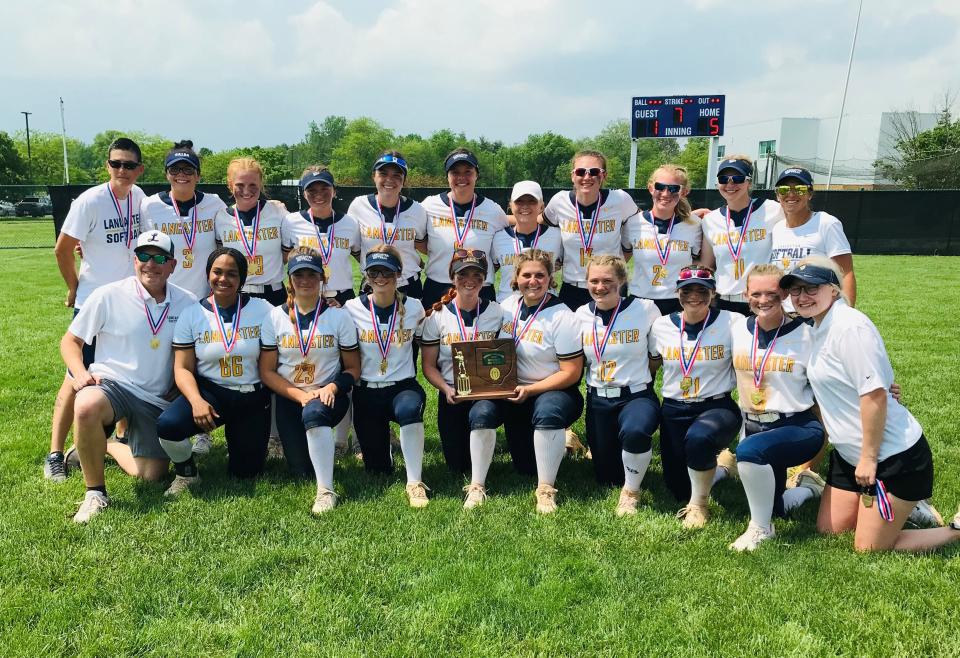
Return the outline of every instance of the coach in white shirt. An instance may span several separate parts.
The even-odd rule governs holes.
[[[167,457],[157,438],[156,420],[165,407],[173,385],[173,358],[171,346],[176,322],[181,313],[197,300],[192,294],[166,282],[176,266],[170,237],[158,231],[151,231],[140,236],[136,244],[135,275],[101,287],[92,293],[62,339],[61,352],[64,361],[74,376],[73,385],[77,393],[74,408],[74,438],[87,488],[85,498],[74,518],[77,523],[85,523],[109,504],[104,477],[104,456],[108,451],[127,473],[148,480],[159,480],[167,472]],[[120,418],[127,418],[127,444],[108,442],[106,430]],[[83,364],[82,345],[98,340],[96,359],[89,369]]]
[[[901,529],[917,502],[932,495],[933,469],[931,450],[916,419],[889,393],[894,374],[881,336],[867,316],[847,305],[839,286],[844,274],[830,258],[816,256],[802,260],[795,270],[780,280],[780,287],[788,291],[800,316],[814,319],[814,344],[806,371],[822,414],[828,437],[834,449],[818,518],[818,531],[828,534],[855,530],[854,546],[857,551],[899,550],[926,551],[960,539],[960,512],[948,527],[918,530]]]

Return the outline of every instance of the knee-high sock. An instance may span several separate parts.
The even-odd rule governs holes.
[[[493,456],[496,440],[496,429],[479,429],[470,432],[471,477],[471,482],[477,484],[484,484]]]
[[[198,474],[192,452],[192,445],[189,439],[184,439],[177,441],[171,441],[163,439],[159,439],[161,446],[173,462],[175,474],[187,477],[196,477]]]
[[[344,417],[336,427],[335,432],[335,445],[345,451],[349,445],[349,435],[352,424],[352,402]]]
[[[688,467],[687,469],[691,484],[691,497],[689,503],[697,505],[705,506],[708,504],[709,496],[713,481],[715,468],[704,471],[698,471]]]
[[[711,486],[724,479],[728,477],[729,473],[727,469],[722,466],[718,466],[714,472],[713,478]]]
[[[814,497],[814,492],[810,489],[806,487],[802,487],[798,486],[787,490],[783,494],[784,511],[788,512],[799,507],[808,500]]]
[[[334,452],[335,446],[333,428],[329,427],[317,427],[306,430],[308,452],[315,472],[318,487],[333,491]]]
[[[565,429],[535,429],[533,437],[538,478],[539,483],[554,485],[560,465],[565,454]]]
[[[748,502],[752,522],[763,528],[770,528],[774,505],[775,486],[775,477],[773,469],[769,464],[758,464],[750,462],[738,462],[738,469]]]
[[[624,450],[622,453],[622,460],[624,465],[625,487],[633,491],[638,491],[652,458],[652,449],[642,453],[631,453]]]
[[[400,427],[400,443],[405,465],[408,484],[409,483],[422,481],[422,467],[424,452],[424,424],[420,422]]]

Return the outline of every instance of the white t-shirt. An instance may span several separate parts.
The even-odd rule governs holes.
[[[290,244],[288,212],[277,204],[262,200],[256,246],[252,245],[253,237],[253,224],[255,212],[245,213],[251,217],[250,223],[243,222],[243,233],[240,232],[234,206],[222,209],[215,215],[215,228],[217,241],[221,246],[234,248],[248,257],[249,264],[246,284],[257,285],[268,285],[282,282],[284,274],[283,245]],[[244,235],[247,243],[251,245],[254,250],[252,261],[244,242]]]
[[[721,295],[736,295],[745,293],[746,274],[754,264],[769,262],[772,242],[772,233],[774,226],[783,220],[783,212],[779,203],[769,200],[753,199],[750,206],[741,213],[744,217],[749,212],[749,223],[743,233],[743,245],[739,255],[739,261],[735,264],[731,248],[735,251],[740,239],[742,225],[737,227],[732,216],[728,227],[725,206],[710,212],[702,220],[703,238],[711,244],[716,261],[717,293]]]
[[[403,317],[398,311],[393,331],[389,337],[389,347],[386,373],[381,375],[380,368],[382,357],[376,332],[384,339],[389,328],[388,318],[392,309],[386,309],[386,316],[378,315],[376,328],[371,313],[371,297],[362,293],[359,297],[348,300],[345,306],[357,330],[361,361],[361,379],[370,382],[398,382],[416,376],[416,369],[413,360],[413,342],[419,326],[424,316],[424,310],[419,300],[405,296]]]
[[[580,207],[581,218],[577,216],[574,193],[570,191],[560,191],[553,196],[544,210],[544,218],[560,229],[563,248],[563,261],[562,280],[569,284],[586,281],[586,265],[590,257],[586,254],[578,226],[582,226],[584,236],[589,242],[594,223],[597,227],[591,244],[592,256],[607,255],[623,256],[623,243],[629,243],[625,235],[627,220],[638,212],[637,204],[625,191],[615,190],[601,190],[599,211],[595,209],[588,211],[584,206]]]
[[[428,259],[426,269],[426,277],[441,283],[452,283],[449,274],[449,267],[456,244],[456,236],[448,192],[427,197],[422,204],[427,216],[427,237]],[[473,218],[461,247],[468,249],[480,249],[488,255],[489,266],[485,284],[493,283],[494,265],[489,258],[494,234],[509,224],[503,209],[493,201],[477,193]],[[469,204],[464,211],[464,206],[454,206],[457,214],[456,221],[463,231],[470,214]]]
[[[754,402],[756,389],[751,359],[756,318],[752,316],[734,324],[733,335],[733,363],[736,374],[740,406],[745,412],[757,414],[766,412],[797,413],[811,408],[814,403],[813,393],[807,378],[806,367],[813,345],[812,329],[800,319],[788,320],[779,331],[772,351],[767,358],[761,383],[761,396]],[[758,370],[769,349],[768,339],[773,338],[773,332],[763,332],[756,351],[754,365]]]
[[[514,293],[510,286],[516,260],[521,252],[536,248],[550,254],[555,263],[555,271],[558,271],[562,263],[562,247],[560,233],[557,228],[541,224],[535,232],[528,235],[521,234],[518,239],[514,227],[507,227],[499,231],[494,235],[490,257],[495,267],[500,273],[500,281],[497,291],[497,301],[501,302]]]
[[[399,220],[395,216],[395,209],[385,210],[384,226],[382,226],[374,194],[354,198],[348,209],[348,214],[359,223],[361,250],[361,263],[365,262],[366,254],[371,248],[384,243],[383,228],[401,255],[403,267],[401,278],[405,280],[418,275],[422,267],[420,255],[415,246],[415,241],[426,239],[427,229],[427,215],[420,203],[411,199],[401,198]]]
[[[649,338],[649,352],[652,357],[661,356],[663,360],[663,397],[687,402],[698,401],[731,392],[736,387],[736,379],[732,365],[732,334],[734,325],[745,320],[744,316],[727,311],[711,309],[707,327],[691,337],[684,334],[682,345],[684,356],[690,357],[699,335],[703,334],[697,357],[690,371],[691,387],[685,392],[680,387],[683,376],[681,364],[680,312],[659,317],[654,323]]]
[[[88,372],[125,385],[139,398],[163,409],[170,403],[163,399],[173,386],[173,355],[171,346],[178,321],[185,311],[197,301],[195,296],[179,287],[168,284],[164,301],[158,304],[143,288],[134,276],[96,288],[68,328],[68,332],[90,344],[95,338],[97,342],[94,362]],[[154,323],[162,323],[155,336],[147,318],[148,311]]]
[[[169,192],[163,192],[146,198],[141,205],[142,227],[144,231],[158,230],[171,237],[178,265],[168,281],[191,292],[199,298],[207,296],[210,292],[208,278],[206,274],[206,263],[209,256],[216,248],[216,235],[214,229],[214,219],[217,213],[226,207],[218,195],[197,192],[198,202],[195,209],[192,201],[186,206],[178,204],[180,212],[186,212],[185,216],[178,215],[172,204]],[[187,237],[194,233],[193,249],[189,248]],[[192,227],[196,219],[196,229]]]
[[[205,299],[187,309],[182,315],[177,325],[173,342],[175,348],[193,348],[195,352],[197,374],[214,383],[229,388],[260,383],[258,364],[261,338],[261,327],[273,307],[266,300],[244,296],[244,300],[240,310],[240,323],[235,327],[236,318],[234,314],[235,306],[222,310],[229,319],[223,321],[229,341],[234,332],[239,332],[236,341],[228,355],[224,345],[220,328],[209,299]]]
[[[597,357],[593,332],[595,326],[597,342],[602,343],[614,311],[595,313],[595,301],[582,306],[575,313],[581,335],[584,354],[587,366],[587,384],[595,388],[642,386],[651,382],[647,349],[651,327],[661,313],[652,301],[629,296],[623,299],[602,355],[602,366]]]
[[[535,318],[528,324],[536,308],[526,307],[520,294],[508,298],[502,304],[502,336],[509,337],[521,336],[516,348],[517,358],[518,383],[526,385],[541,381],[560,370],[559,361],[578,358],[583,352],[579,326],[573,313],[559,298],[551,295]]]
[[[320,240],[325,248],[329,247],[332,228],[333,236],[333,248],[326,266],[329,270],[329,279],[326,283],[326,290],[353,290],[353,280],[352,255],[360,253],[360,235],[358,222],[352,216],[334,212],[335,221],[326,230],[322,230],[308,219],[307,211],[289,213],[287,217],[287,228],[284,239],[284,249],[288,251],[296,247],[303,246],[310,247],[320,252]]]
[[[271,310],[270,316],[264,321],[261,336],[261,343],[264,350],[278,349],[278,374],[298,388],[307,391],[316,390],[330,383],[341,371],[340,352],[358,350],[356,327],[345,309],[332,307],[323,304],[311,338],[310,333],[316,314],[299,315],[300,328],[295,327],[289,316],[289,308],[284,304]],[[305,346],[309,343],[309,350],[304,357],[300,342]],[[301,336],[299,341],[296,334],[299,330]]]
[[[785,220],[773,227],[770,262],[780,265],[786,272],[792,271],[798,261],[811,255],[819,255],[831,258],[851,253],[851,248],[839,219],[825,212],[815,212],[802,226],[788,227]]]
[[[860,412],[860,397],[881,388],[886,390],[887,404],[886,422],[878,457],[880,461],[906,450],[918,442],[923,430],[910,412],[893,398],[889,389],[894,380],[893,370],[882,338],[873,323],[863,313],[850,307],[841,300],[836,300],[820,324],[813,331],[814,341],[807,372],[815,396],[818,401],[829,440],[844,460],[851,464],[858,464],[863,442],[863,431]]]
[[[499,336],[502,320],[502,311],[499,304],[482,300],[480,304],[479,325],[476,321],[473,311],[460,311],[465,327],[465,334],[461,334],[453,300],[443,306],[440,311],[436,311],[424,320],[420,341],[422,345],[437,345],[439,349],[437,361],[444,379],[448,384],[453,385],[453,367],[451,342],[495,339]]]
[[[109,184],[105,183],[84,191],[72,202],[68,213],[61,228],[62,233],[79,240],[83,254],[78,275],[79,280],[75,303],[75,308],[80,308],[93,290],[100,286],[117,281],[133,275],[133,249],[140,231],[140,209],[145,194],[138,186],[133,186],[127,199],[119,200],[120,208],[119,216]],[[128,237],[128,221],[132,228],[132,234]]]
[[[673,299],[677,298],[676,283],[681,269],[692,264],[694,254],[700,254],[702,238],[701,225],[693,218],[687,221],[675,220],[668,238],[666,231],[669,223],[659,232],[648,210],[628,218],[625,232],[626,248],[633,250],[633,272],[629,285],[629,294],[648,299]],[[657,245],[659,241],[661,251],[669,248],[665,265],[661,263]]]

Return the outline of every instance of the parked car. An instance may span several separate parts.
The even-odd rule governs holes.
[[[25,197],[15,205],[15,212],[16,216],[30,216],[37,217],[50,215],[52,212],[52,206],[49,197]]]
[[[13,204],[7,201],[0,200],[0,216],[14,216],[16,212]]]

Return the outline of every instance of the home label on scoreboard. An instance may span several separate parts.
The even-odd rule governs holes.
[[[723,136],[725,99],[725,95],[634,97],[631,109],[631,139],[649,138],[714,137]]]

